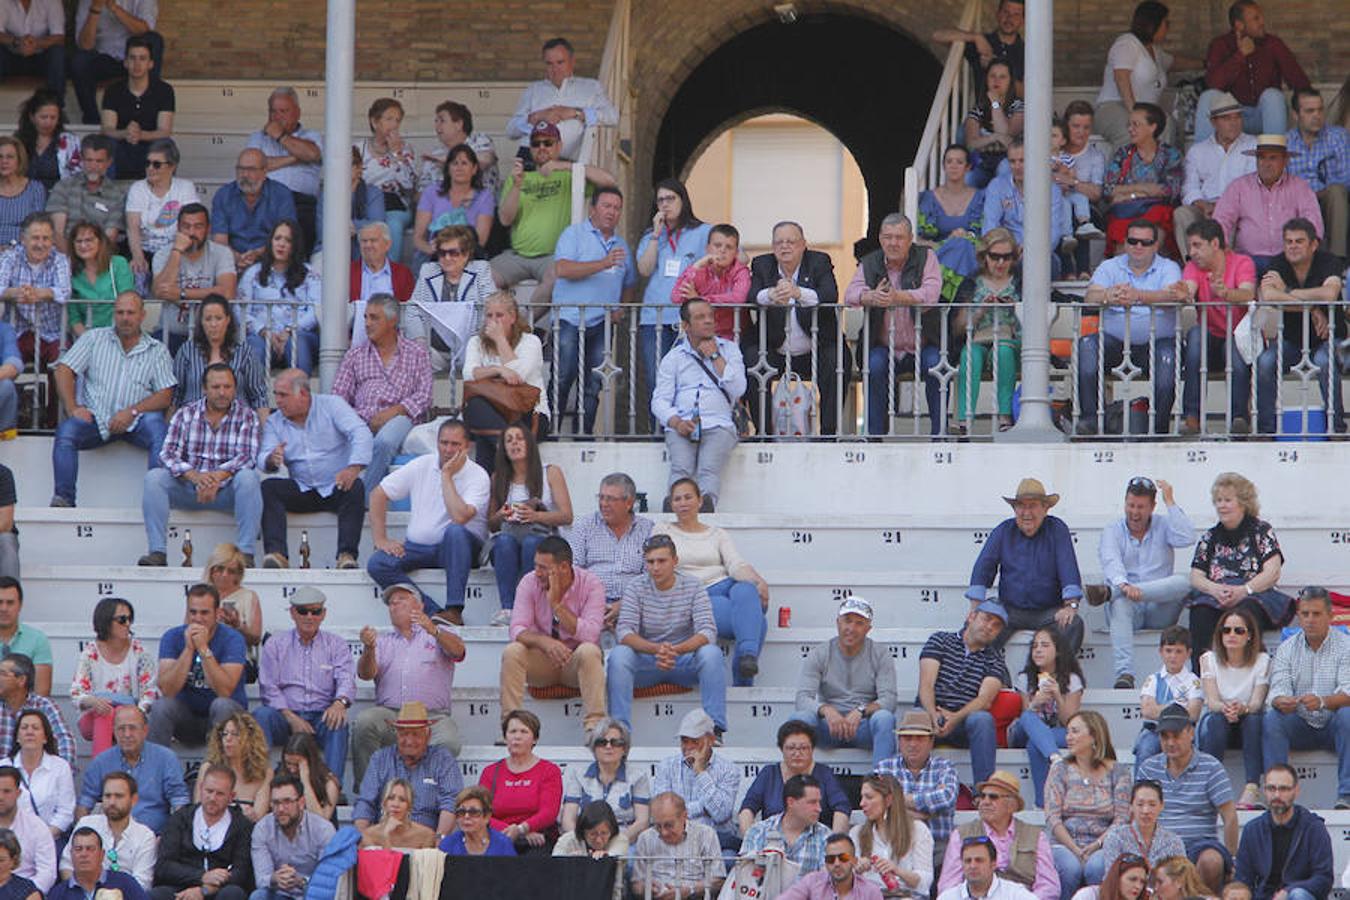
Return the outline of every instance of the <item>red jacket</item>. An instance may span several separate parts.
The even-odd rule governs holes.
[[[394,295],[401,303],[409,300],[414,288],[414,279],[410,270],[404,265],[389,260]],[[354,302],[361,297],[361,281],[364,269],[360,259],[351,262],[350,276],[349,301]]]

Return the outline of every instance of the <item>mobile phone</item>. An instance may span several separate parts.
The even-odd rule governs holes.
[[[537,170],[529,147],[522,146],[517,149],[516,157],[522,160],[524,171],[529,172]]]

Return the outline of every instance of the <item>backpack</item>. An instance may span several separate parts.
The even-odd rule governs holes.
[[[806,384],[795,372],[788,370],[777,382],[772,395],[772,410],[771,419],[772,433],[778,438],[811,436],[817,433],[816,420],[818,406],[815,386]]]

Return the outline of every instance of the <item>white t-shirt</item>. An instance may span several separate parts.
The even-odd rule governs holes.
[[[911,819],[911,836],[909,852],[902,859],[895,859],[881,830],[873,830],[871,855],[889,860],[902,869],[913,871],[919,875],[919,883],[911,890],[917,894],[927,895],[933,880],[933,840],[927,824],[917,819]],[[862,876],[866,880],[884,887],[884,879],[874,869]],[[860,822],[851,828],[849,833],[856,847],[860,847],[860,837],[863,826]]]
[[[155,195],[145,180],[135,181],[128,190],[125,209],[127,214],[140,213],[141,238],[144,253],[150,258],[162,248],[172,244],[177,228],[179,212],[187,204],[201,202],[194,184],[191,180],[174,177],[165,195],[161,198]]]
[[[438,454],[433,452],[422,456],[392,472],[380,482],[380,487],[392,501],[411,496],[411,511],[405,539],[416,543],[430,545],[439,544],[450,521],[441,490],[441,478]],[[490,478],[484,469],[470,458],[454,477],[453,482],[463,502],[474,507],[477,513],[464,527],[482,541],[488,537],[487,510],[490,494]]]
[[[1252,666],[1247,668],[1231,668],[1220,663],[1213,651],[1206,651],[1200,658],[1200,676],[1202,680],[1210,678],[1215,679],[1220,698],[1225,702],[1234,702],[1249,703],[1255,688],[1269,684],[1270,656],[1264,652],[1260,653]]]
[[[1096,101],[1098,105],[1106,102],[1122,100],[1114,75],[1115,70],[1128,68],[1131,72],[1131,85],[1135,101],[1157,103],[1167,84],[1167,75],[1173,60],[1172,55],[1155,44],[1153,55],[1134,34],[1127,32],[1119,36],[1111,46],[1105,67],[1102,87]]]

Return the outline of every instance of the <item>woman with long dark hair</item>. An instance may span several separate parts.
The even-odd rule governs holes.
[[[1256,809],[1264,804],[1259,786],[1265,769],[1262,742],[1265,700],[1269,689],[1270,656],[1265,652],[1260,627],[1251,609],[1237,608],[1224,613],[1215,629],[1211,648],[1200,656],[1200,675],[1205,697],[1205,707],[1196,732],[1196,748],[1222,761],[1226,749],[1235,743],[1241,748],[1246,784],[1237,804],[1239,809]]]
[[[1074,655],[1056,627],[1048,626],[1039,629],[1034,633],[1024,668],[1015,681],[1023,702],[1023,712],[1009,729],[1008,744],[1015,748],[1027,747],[1033,781],[1035,801],[1038,806],[1044,806],[1044,790],[1052,756],[1065,745],[1065,727],[1081,706],[1085,684],[1081,669]]]
[[[341,789],[338,777],[331,771],[313,734],[305,732],[294,732],[283,746],[280,762],[275,771],[277,775],[288,773],[298,777],[304,786],[303,799],[307,810],[331,821],[334,817]],[[264,814],[270,806],[270,795],[266,791],[260,798]]]
[[[71,249],[71,299],[104,301],[99,303],[68,303],[67,310],[73,334],[77,337],[88,328],[108,326],[112,324],[113,302],[121,291],[134,290],[134,282],[130,266],[126,258],[114,253],[115,248],[104,230],[88,220],[79,220],[69,227],[68,245]]]
[[[983,94],[968,112],[964,125],[966,146],[972,153],[970,172],[966,176],[967,183],[977,188],[985,188],[996,174],[1000,163],[1005,159],[1013,137],[1023,134],[1023,104],[1016,92],[1016,85],[1010,65],[1002,59],[994,59],[985,71]]]
[[[890,775],[873,774],[864,778],[860,791],[860,807],[865,820],[850,831],[858,853],[858,870],[864,878],[882,887],[884,896],[928,898],[933,878],[933,841],[927,824],[910,814],[902,785]]]
[[[24,145],[28,153],[28,177],[38,180],[49,193],[58,180],[78,173],[82,167],[79,136],[67,130],[69,123],[62,105],[63,98],[49,88],[39,88],[19,107],[19,122],[15,135]]]
[[[1162,47],[1170,26],[1170,11],[1167,5],[1156,0],[1144,0],[1135,6],[1129,31],[1119,35],[1111,45],[1103,71],[1102,85],[1097,97],[1094,117],[1097,131],[1111,146],[1113,151],[1128,142],[1127,124],[1130,111],[1140,102],[1159,103],[1168,82],[1168,74],[1171,69],[1203,69],[1204,61],[1198,58],[1175,56]]]
[[[177,381],[174,391],[174,406],[181,407],[202,397],[202,376],[208,366],[214,363],[226,363],[235,372],[237,396],[265,417],[268,407],[268,390],[265,371],[258,358],[250,351],[239,333],[239,322],[230,301],[216,293],[203,299],[197,310],[192,339],[183,343],[175,354],[174,370]]]
[[[322,300],[322,288],[319,274],[306,263],[302,233],[295,220],[283,219],[275,225],[258,261],[243,272],[239,279],[238,301],[249,302],[247,343],[264,369],[275,363],[285,367],[295,366],[312,375],[318,350],[319,340],[316,307]]]

